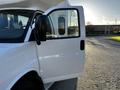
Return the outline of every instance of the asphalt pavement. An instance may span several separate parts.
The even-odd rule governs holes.
[[[82,76],[78,81],[78,90],[120,90],[120,43],[118,42],[112,41],[107,38],[109,37],[88,37],[86,41],[86,59],[85,70]]]

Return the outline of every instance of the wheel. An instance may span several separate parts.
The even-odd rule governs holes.
[[[21,82],[20,82],[11,89],[14,90],[42,90],[44,89],[40,86],[42,85],[37,84],[36,82],[30,81],[23,81]]]

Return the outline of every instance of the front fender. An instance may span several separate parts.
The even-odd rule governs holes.
[[[27,73],[31,71],[36,71],[39,75],[39,65],[36,49],[35,42],[25,42],[27,43],[17,44],[5,44],[0,46],[0,73],[1,71],[0,76],[0,90],[10,90],[11,87],[23,76]]]
[[[23,73],[23,71],[15,77],[9,85],[6,90],[11,90],[12,87],[16,84],[18,80],[20,80],[23,76],[32,71],[39,72],[34,68],[30,68],[32,69],[25,70]]]

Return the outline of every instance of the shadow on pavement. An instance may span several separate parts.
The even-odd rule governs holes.
[[[71,79],[63,81],[60,81],[53,84],[53,86],[48,90],[77,90],[77,78],[73,79]]]

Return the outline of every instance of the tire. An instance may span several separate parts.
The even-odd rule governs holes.
[[[42,90],[44,89],[40,87],[42,86],[32,81],[22,81],[24,82],[19,82],[18,85],[14,86],[12,89],[13,90]]]

